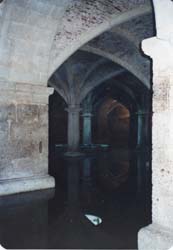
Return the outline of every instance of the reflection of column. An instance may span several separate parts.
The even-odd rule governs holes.
[[[83,162],[83,179],[86,180],[90,179],[91,177],[91,158],[85,158]]]
[[[143,45],[145,50],[153,59],[153,106],[152,129],[152,207],[152,224],[139,232],[139,237],[138,241],[140,250],[161,250],[170,249],[173,245],[173,97],[173,46],[170,42],[163,39],[152,38],[146,40]],[[159,8],[166,14],[172,16],[170,8],[173,7],[171,1],[164,1],[164,8]],[[170,21],[170,28],[172,24]],[[157,2],[159,6],[159,1],[157,1]],[[163,17],[161,17],[162,21]]]
[[[91,121],[92,123],[91,117],[92,119],[92,114],[90,113],[85,113],[81,116],[83,116],[83,144],[86,145],[91,145],[92,143],[92,126]]]
[[[67,166],[68,175],[67,173],[68,196],[68,206],[72,208],[72,207],[76,208],[75,207],[79,202],[79,160],[78,158],[74,158],[67,161],[68,167]]]
[[[68,152],[77,152],[79,150],[80,134],[80,124],[79,118],[80,110],[81,110],[79,105],[69,105],[67,109],[68,113]]]
[[[93,159],[89,157],[88,157],[84,159],[83,158],[83,163],[82,170],[83,168],[82,175],[82,196],[83,204],[85,204],[85,208],[91,204],[92,202],[92,193],[93,177],[92,166],[93,168],[92,161]]]

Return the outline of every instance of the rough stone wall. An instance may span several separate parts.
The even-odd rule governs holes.
[[[0,157],[0,179],[7,179],[12,178],[26,177],[40,174],[41,175],[47,173],[47,154],[48,156],[47,147],[48,143],[47,124],[47,105],[38,105],[20,104],[14,105],[12,104],[7,106],[1,106],[0,109],[1,114],[0,129],[1,138]]]

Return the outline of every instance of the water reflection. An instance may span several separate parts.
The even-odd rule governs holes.
[[[54,191],[52,188],[51,190],[32,192],[24,194],[16,195],[11,195],[6,197],[0,198],[0,241],[1,245],[7,249],[15,248],[30,248],[28,249],[37,248],[44,248],[47,246],[48,212],[48,200],[54,197]]]
[[[150,192],[151,188],[150,179],[150,154],[144,151],[140,152],[130,152],[126,150],[113,150],[108,152],[104,151],[100,152],[91,153],[81,158],[72,158],[64,157],[63,153],[54,156],[54,175],[57,183],[55,195],[52,190],[11,196],[0,199],[0,241],[4,247],[9,248],[83,248],[107,248],[132,249],[137,247],[137,233],[140,228],[150,223]],[[91,216],[97,216],[97,220]],[[97,227],[93,224],[95,220]]]

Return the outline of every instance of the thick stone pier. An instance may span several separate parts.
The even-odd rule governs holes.
[[[153,0],[156,20],[156,28],[157,32],[156,37],[144,40],[142,46],[145,54],[151,57],[153,61],[153,97],[152,140],[152,219],[152,224],[139,232],[138,244],[140,250],[165,250],[172,249],[173,245],[173,14],[173,2],[169,0],[161,1],[163,0]]]
[[[48,175],[48,97],[53,91],[53,89],[45,87],[9,82],[1,82],[0,85],[0,195],[4,195],[42,189],[53,188],[55,185],[54,178]]]

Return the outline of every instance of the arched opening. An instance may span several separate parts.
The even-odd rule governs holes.
[[[103,102],[100,106],[98,111],[97,122],[97,126],[98,132],[95,139],[96,143],[112,145],[110,146],[114,147],[120,147],[128,148],[130,128],[130,113],[128,109],[123,105],[116,100],[111,98],[109,98]]]
[[[57,139],[56,143],[50,142],[50,156],[54,155],[50,164],[50,174],[55,177],[57,190],[55,198],[51,203],[51,213],[55,214],[55,207],[59,210],[56,226],[56,231],[60,231],[60,235],[51,236],[51,242],[53,247],[58,245],[59,248],[102,248],[137,248],[137,231],[151,222],[151,206],[150,202],[151,192],[150,154],[151,128],[150,120],[151,108],[151,93],[149,88],[134,75],[125,68],[109,59],[91,52],[79,50],[70,57],[50,78],[49,85],[55,88],[55,93],[50,99],[52,103],[50,114],[55,114],[50,120],[50,130],[57,123],[63,120],[55,121],[55,116],[59,117],[66,112],[65,118],[58,133],[66,136],[63,140]],[[93,231],[92,216],[96,216],[97,228]],[[56,108],[57,96],[65,106],[59,104],[59,112]],[[73,233],[80,235],[81,241],[73,240]],[[118,207],[117,217],[113,215],[116,203]],[[59,204],[59,196],[66,205]],[[126,242],[122,239],[129,237],[130,241]],[[124,220],[124,217],[129,217],[130,221]],[[113,233],[119,229],[116,237]],[[64,242],[64,237],[69,240]]]

